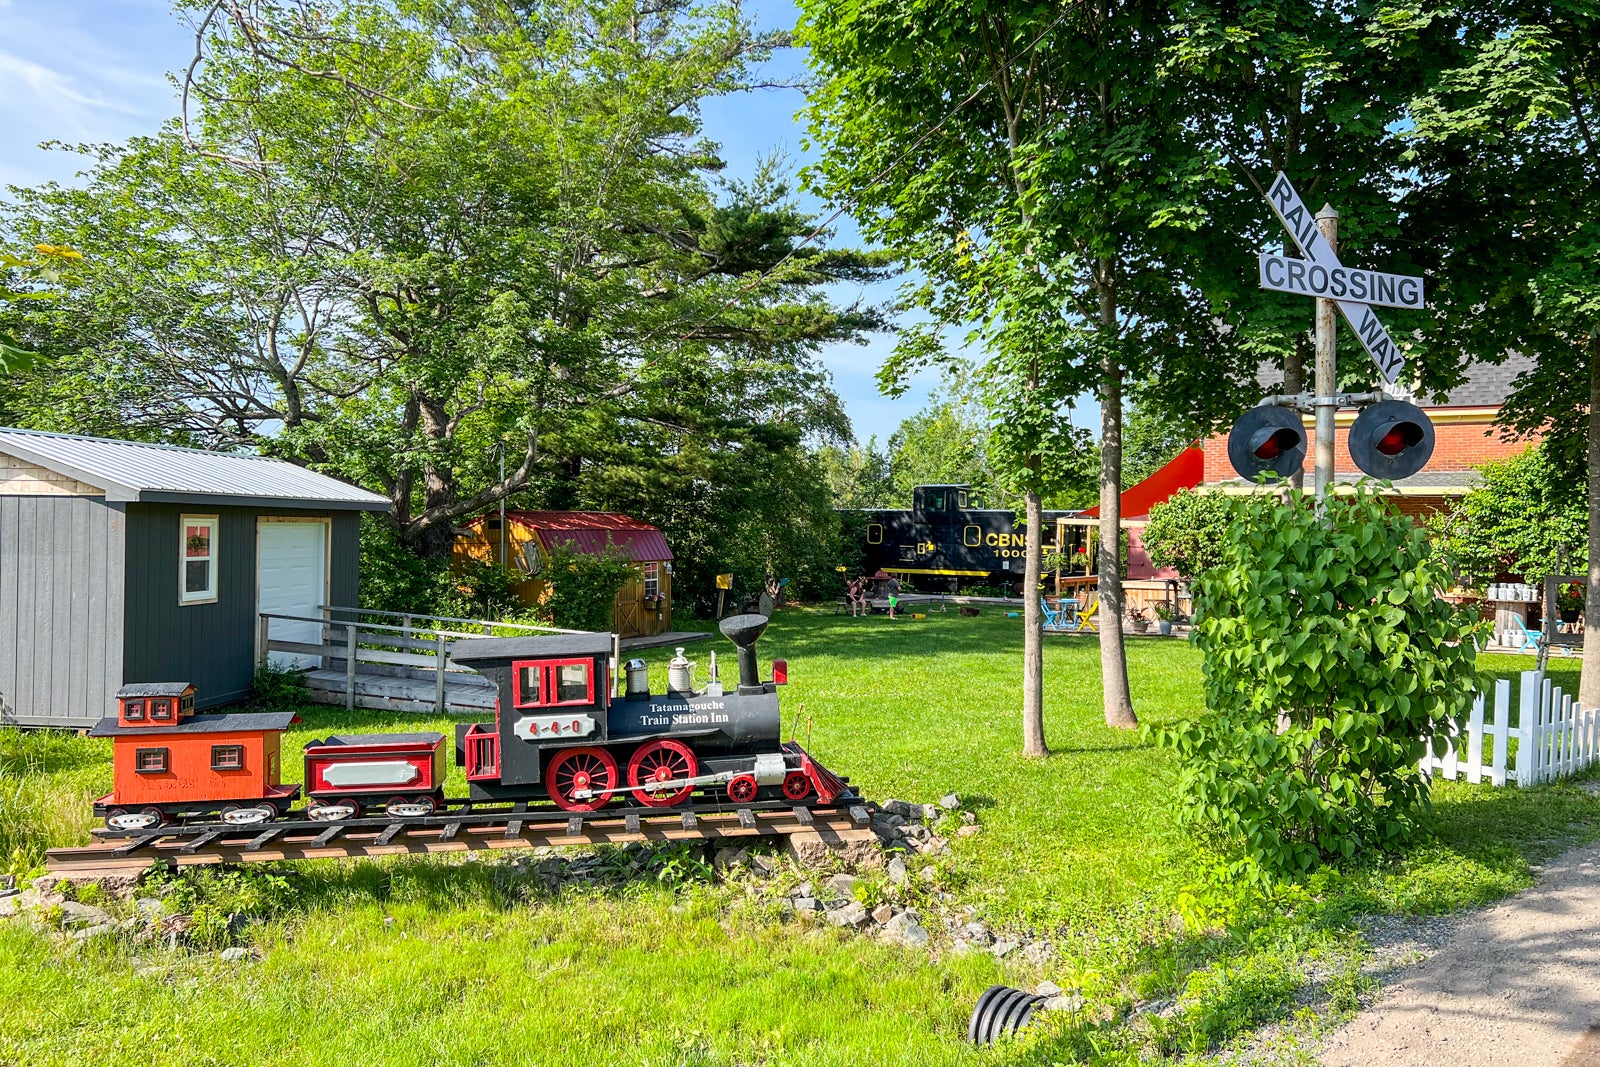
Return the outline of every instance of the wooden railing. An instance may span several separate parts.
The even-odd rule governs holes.
[[[356,678],[361,663],[430,671],[434,674],[434,710],[444,712],[448,673],[471,673],[471,668],[453,662],[448,655],[453,641],[491,636],[516,636],[542,634],[569,634],[586,632],[530,624],[436,616],[337,606],[321,606],[317,617],[275,613],[258,613],[257,664],[265,666],[271,652],[317,657],[325,669],[329,660],[342,659],[345,670],[345,708],[355,708]],[[273,621],[316,625],[319,637],[315,642],[272,637]],[[621,648],[618,637],[612,634],[612,677],[616,677]],[[398,623],[364,621],[368,617],[398,619]]]

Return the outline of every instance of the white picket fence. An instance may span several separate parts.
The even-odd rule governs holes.
[[[1446,780],[1461,777],[1474,784],[1486,780],[1499,787],[1509,780],[1522,787],[1577,773],[1600,760],[1600,709],[1582,707],[1536,669],[1520,673],[1517,723],[1512,725],[1511,682],[1506,679],[1496,680],[1491,717],[1487,717],[1485,693],[1477,694],[1466,726],[1464,752],[1459,733],[1453,734],[1443,755],[1426,755],[1419,766],[1425,774],[1437,773]]]

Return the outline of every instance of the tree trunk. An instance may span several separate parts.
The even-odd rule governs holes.
[[[1102,414],[1099,539],[1097,567],[1105,723],[1110,726],[1129,729],[1138,725],[1131,698],[1122,625],[1125,604],[1120,553],[1122,438],[1122,370],[1114,345],[1106,344],[1102,358],[1101,410]],[[1114,288],[1114,262],[1107,257],[1099,261],[1101,328],[1108,336],[1116,329],[1116,304]]]
[[[1600,634],[1600,331],[1590,338],[1590,389],[1587,434],[1588,564],[1585,597],[1585,644],[1580,681],[1579,702],[1586,707],[1600,706],[1600,635],[1591,644],[1588,634]]]
[[[1024,632],[1023,703],[1024,756],[1041,757],[1049,755],[1044,733],[1042,707],[1043,693],[1042,660],[1043,641],[1040,594],[1042,551],[1042,496],[1036,489],[1026,494],[1026,542],[1024,583]]]

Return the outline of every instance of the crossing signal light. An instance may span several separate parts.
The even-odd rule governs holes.
[[[1434,429],[1427,415],[1414,404],[1392,399],[1382,401],[1364,409],[1354,421],[1349,434],[1349,452],[1357,467],[1369,476],[1394,481],[1413,476],[1425,466],[1433,452],[1435,440]]]
[[[1228,451],[1230,461],[1235,470],[1248,481],[1255,482],[1265,475],[1271,478],[1287,478],[1303,467],[1307,446],[1306,432],[1299,416],[1285,408],[1273,405],[1252,408],[1237,420],[1229,436]]]

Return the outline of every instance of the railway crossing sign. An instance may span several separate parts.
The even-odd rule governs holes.
[[[1423,301],[1423,278],[1346,269],[1320,232],[1315,215],[1307,209],[1286,175],[1279,171],[1267,195],[1269,205],[1289,233],[1305,259],[1298,261],[1279,256],[1260,256],[1261,287],[1333,300],[1387,381],[1395,382],[1405,364],[1403,356],[1373,311],[1372,304],[1420,309]]]

